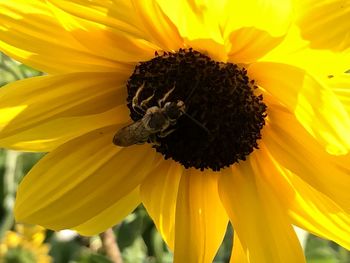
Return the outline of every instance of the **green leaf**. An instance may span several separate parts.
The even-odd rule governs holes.
[[[147,254],[147,248],[141,237],[140,237],[136,239],[132,245],[124,249],[122,253],[122,254],[124,262],[125,263],[146,262]]]
[[[233,229],[230,223],[228,225],[224,239],[220,247],[214,260],[214,263],[224,263],[229,262],[230,257],[231,253],[233,238]]]
[[[76,259],[80,256],[82,246],[77,242],[73,240],[71,241],[65,242],[61,242],[54,239],[53,238],[51,242],[51,246],[50,255],[55,259],[54,262],[57,263],[65,263],[70,262]]]
[[[17,247],[9,250],[7,252],[1,262],[6,263],[37,263],[36,260],[35,256],[31,251],[21,247]]]
[[[5,210],[3,206],[4,198],[5,197],[4,194],[5,194],[4,191],[5,188],[4,183],[4,176],[5,166],[4,168],[5,157],[4,150],[0,149],[0,221],[1,223],[4,219],[5,214]]]
[[[305,252],[306,258],[308,263],[341,263],[338,256],[336,251],[330,246],[330,242],[314,236],[313,235],[309,235],[305,250]]]
[[[78,263],[112,263],[111,259],[110,261],[106,256],[100,254],[92,253],[84,253],[78,261]]]
[[[18,68],[22,75],[26,78],[36,76],[42,75],[42,73],[41,72],[34,69],[26,65],[22,64],[18,66]]]
[[[141,236],[143,228],[143,218],[134,213],[127,216],[127,217],[118,227],[116,233],[118,245],[121,251],[130,246],[135,242],[135,240]]]

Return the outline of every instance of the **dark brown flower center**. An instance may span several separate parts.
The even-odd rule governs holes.
[[[135,122],[142,120],[145,128],[158,127],[149,132],[147,142],[152,143],[156,151],[162,153],[165,159],[171,158],[187,168],[193,167],[202,170],[208,168],[217,171],[247,157],[254,149],[258,147],[257,140],[261,138],[261,130],[265,123],[266,109],[262,95],[254,95],[254,81],[249,79],[246,70],[232,63],[225,63],[214,61],[207,56],[191,49],[186,50],[181,49],[175,53],[156,54],[155,58],[137,65],[127,84],[128,94],[127,100],[131,118]],[[153,109],[159,116],[150,114]],[[149,123],[144,119],[150,119]]]

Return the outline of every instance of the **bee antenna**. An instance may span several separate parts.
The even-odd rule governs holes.
[[[200,80],[199,77],[196,81],[195,85],[194,86],[190,92],[190,93],[187,97],[185,103],[186,106],[187,104],[187,103],[194,93],[194,92],[197,88],[199,84]]]
[[[203,129],[203,130],[207,132],[208,135],[212,134],[211,133],[204,125],[190,115],[185,112],[183,112],[183,114],[193,121],[193,122]]]

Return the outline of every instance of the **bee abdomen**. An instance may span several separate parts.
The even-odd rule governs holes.
[[[128,135],[129,131],[128,126],[126,127],[124,127],[117,132],[114,136],[113,139],[113,143],[118,146],[125,147],[132,146],[130,145],[135,144],[130,140],[130,136]]]

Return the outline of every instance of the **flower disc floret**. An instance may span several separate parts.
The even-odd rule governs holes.
[[[170,129],[171,130],[167,136],[156,135],[156,140],[149,141],[157,151],[163,154],[166,159],[171,158],[187,168],[193,167],[201,170],[209,168],[216,171],[246,158],[258,145],[257,140],[261,138],[261,130],[265,123],[266,111],[266,106],[263,102],[263,96],[254,94],[254,81],[249,79],[246,70],[233,63],[216,62],[209,57],[197,51],[190,49],[181,49],[175,53],[166,52],[148,61],[139,63],[127,83],[128,93],[127,100],[131,118],[136,122],[145,116],[135,108],[135,95],[139,103],[148,108],[154,106],[161,107],[160,102],[166,98],[166,101],[174,102],[183,101],[185,105],[185,112]]]

